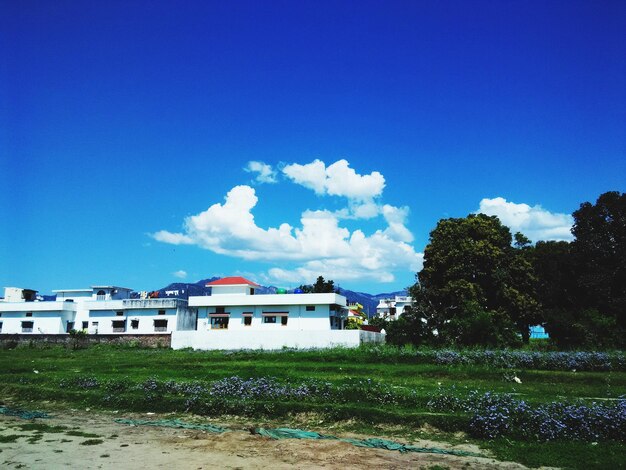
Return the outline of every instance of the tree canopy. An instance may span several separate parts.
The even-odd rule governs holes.
[[[338,288],[335,287],[333,279],[327,281],[320,275],[317,279],[315,283],[311,285],[300,285],[299,288],[301,290],[305,293],[332,293],[337,292]]]
[[[535,280],[531,264],[512,245],[512,236],[509,229],[501,223],[497,217],[480,214],[471,214],[464,218],[441,219],[430,235],[430,241],[424,252],[424,268],[418,275],[418,282],[410,290],[418,310],[425,314],[427,321],[437,332],[437,336],[444,342],[467,345],[476,344],[509,344],[515,341],[517,331],[527,340],[529,327],[537,318],[537,303],[533,294]],[[524,237],[521,244],[527,245]]]
[[[415,344],[425,341],[464,345],[497,345],[512,344],[520,339],[528,341],[530,325],[543,324],[554,342],[561,347],[624,347],[626,336],[626,193],[608,192],[601,195],[594,204],[585,201],[573,214],[573,242],[539,241],[534,245],[523,233],[514,234],[494,216],[471,214],[464,218],[441,219],[431,234],[424,255],[424,267],[417,275],[417,283],[408,290],[415,301],[410,316],[389,330],[392,342],[411,342]],[[411,333],[399,332],[401,326],[412,329]]]

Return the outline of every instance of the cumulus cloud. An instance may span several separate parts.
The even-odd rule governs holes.
[[[257,173],[255,180],[260,183],[277,183],[277,172],[273,169],[271,165],[262,162],[256,161],[251,161],[244,167],[244,171],[251,173]]]
[[[297,164],[286,165],[282,170],[285,175],[295,183],[311,189],[320,195],[326,195],[342,196],[357,201],[368,202],[381,195],[386,183],[383,175],[376,171],[366,175],[358,175],[354,169],[350,168],[349,164],[344,158],[326,167],[325,163],[317,159],[311,163],[303,165]]]
[[[352,197],[361,201],[356,210],[382,213],[387,226],[367,236],[361,228],[352,231],[340,225],[341,217],[336,213],[324,210],[306,210],[301,214],[299,226],[294,227],[285,222],[276,227],[261,228],[255,223],[253,210],[259,200],[253,187],[245,185],[235,186],[226,195],[223,203],[215,203],[202,213],[185,218],[183,232],[175,233],[162,230],[152,235],[161,242],[178,244],[183,243],[194,244],[217,253],[249,260],[280,262],[282,267],[272,267],[266,276],[277,281],[305,282],[315,278],[321,274],[337,280],[349,280],[366,279],[389,282],[394,280],[394,271],[405,270],[418,271],[422,264],[422,254],[416,252],[410,243],[414,239],[405,224],[409,209],[384,205],[379,208],[369,200],[364,188],[370,188],[370,194],[379,195],[384,187],[384,179],[377,171],[372,178],[358,176],[345,162],[332,169],[319,162],[312,163],[316,167],[325,169],[321,187],[326,194],[342,192],[345,197]],[[361,186],[349,190],[335,186],[336,171],[344,175],[354,175]],[[297,175],[300,184],[307,179],[302,175],[312,176],[317,170],[301,173],[297,171],[291,173]],[[285,269],[285,263],[297,265],[292,269]],[[314,178],[309,178],[312,189]]]
[[[570,241],[573,237],[570,230],[573,224],[573,218],[570,214],[558,213],[553,213],[543,208],[539,205],[532,206],[522,203],[509,202],[500,196],[492,199],[487,198],[480,200],[479,209],[475,212],[498,217],[504,225],[508,226],[513,233],[520,231],[527,236],[534,242],[541,240]]]
[[[172,273],[173,276],[181,279],[185,279],[187,276],[188,275],[186,271],[182,270],[179,270]]]

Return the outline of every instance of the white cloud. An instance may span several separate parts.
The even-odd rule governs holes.
[[[386,183],[383,175],[376,171],[368,175],[358,175],[345,159],[340,160],[326,167],[325,163],[317,159],[311,163],[303,165],[297,164],[286,165],[282,170],[285,175],[295,183],[314,190],[319,195],[329,195],[342,196],[357,201],[368,202],[381,195]]]
[[[184,244],[195,244],[195,241],[191,238],[185,235],[178,233],[173,233],[163,230],[162,230],[151,235],[155,240],[163,242],[177,245]]]
[[[281,263],[281,267],[270,268],[268,277],[278,281],[308,282],[320,275],[339,281],[365,279],[389,282],[394,280],[394,271],[407,270],[414,272],[422,268],[422,256],[409,243],[414,239],[404,224],[409,210],[386,205],[380,207],[364,198],[355,210],[371,214],[381,213],[388,225],[368,236],[360,229],[351,231],[340,225],[340,217],[337,213],[321,210],[306,210],[301,215],[299,228],[283,222],[278,228],[262,228],[257,226],[252,212],[258,201],[254,188],[246,185],[233,187],[226,196],[224,203],[216,203],[203,212],[185,219],[183,233],[173,233],[161,230],[152,236],[156,239],[168,243],[192,243],[214,252],[247,260],[257,260]],[[375,184],[368,180],[359,180],[364,187],[373,186],[372,194],[379,194],[385,184],[381,174],[380,181]],[[324,189],[336,176],[324,176]],[[348,167],[346,162],[336,167],[341,174]],[[286,263],[300,265],[287,270]],[[314,163],[315,166],[325,167],[324,162]],[[360,190],[354,188],[354,195],[361,194]],[[314,172],[304,172],[310,177]],[[347,169],[359,178],[364,178]]]
[[[244,167],[244,171],[251,173],[258,173],[255,179],[257,182],[264,183],[277,183],[277,175],[276,171],[269,165],[262,162],[256,161],[251,161]]]
[[[573,224],[573,217],[569,214],[549,212],[539,205],[532,206],[510,202],[500,196],[492,199],[486,198],[481,200],[477,213],[497,216],[503,224],[509,227],[513,233],[520,231],[533,241],[545,240],[570,241],[573,237],[570,231]]]
[[[186,271],[182,270],[178,270],[178,271],[172,273],[173,276],[181,279],[185,279],[187,276],[188,275]]]

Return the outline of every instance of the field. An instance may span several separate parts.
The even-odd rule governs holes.
[[[626,361],[623,353],[554,353],[490,351],[420,351],[382,347],[348,350],[259,352],[201,352],[98,346],[79,350],[27,347],[0,351],[0,397],[7,406],[60,411],[66,408],[120,411],[130,413],[175,413],[176,417],[198,422],[203,417],[225,421],[243,420],[263,426],[288,426],[334,434],[357,433],[409,443],[422,439],[479,446],[481,450],[498,459],[518,462],[528,466],[549,466],[573,468],[624,468],[626,428]]]

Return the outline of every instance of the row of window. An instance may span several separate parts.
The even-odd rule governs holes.
[[[210,317],[210,325],[211,329],[228,329],[228,326],[230,318],[227,316],[220,317]],[[288,316],[284,315],[282,316],[263,316],[263,324],[277,324],[278,322],[277,318],[280,318],[280,324],[285,327],[288,323]],[[247,315],[243,317],[243,326],[252,326],[252,315]]]
[[[168,320],[153,320],[154,328],[154,332],[163,332],[167,331]],[[114,333],[126,331],[126,320],[118,320],[120,321],[112,320],[112,328]],[[29,333],[33,332],[34,326],[34,321],[21,321],[21,333]],[[139,320],[135,319],[130,321],[132,322],[130,326],[132,330],[137,330],[139,327]],[[74,329],[74,322],[67,322],[66,332],[69,332]],[[89,325],[89,321],[82,321],[82,329],[87,330]],[[92,326],[97,333],[99,322],[92,322]],[[0,334],[2,331],[3,323],[0,321]]]
[[[122,311],[116,311],[116,316],[124,316],[126,312]],[[163,310],[158,310],[158,315],[165,315],[167,311]],[[25,315],[25,317],[32,317],[34,313],[30,312],[26,312]],[[0,317],[2,316],[2,312],[0,312]]]

